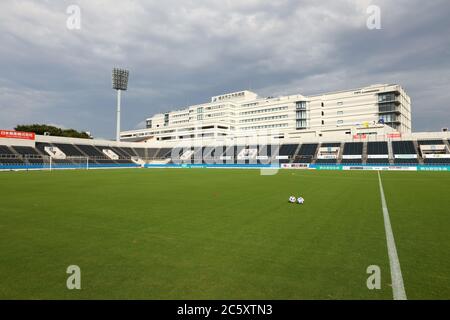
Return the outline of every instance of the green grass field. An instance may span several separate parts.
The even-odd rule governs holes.
[[[286,170],[272,176],[262,176],[258,170],[178,169],[133,169],[117,170],[14,172],[0,172],[0,299],[321,299],[392,299],[391,279],[377,173]],[[450,299],[450,174],[426,172],[382,172],[381,174],[408,299]],[[77,264],[81,269],[81,290],[67,290],[66,285],[66,267]],[[369,290],[366,285],[368,265],[378,265],[381,269],[381,290]],[[305,205],[288,204],[289,195],[304,196]]]

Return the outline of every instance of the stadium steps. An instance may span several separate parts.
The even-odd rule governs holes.
[[[311,164],[315,164],[316,162],[319,151],[321,145],[320,142],[317,146],[317,147],[312,158],[311,163]]]
[[[363,142],[362,160],[362,163],[365,164],[367,163],[368,154],[367,153],[368,146],[367,142]]]
[[[159,148],[156,152],[154,157],[157,158],[158,158],[159,154],[163,148]]]
[[[82,151],[78,146],[79,145],[73,145],[76,149],[84,155],[84,156],[89,157],[84,151],[83,153],[83,149]]]
[[[296,149],[293,154],[292,158],[290,159],[290,163],[293,163],[295,160],[301,148],[301,145],[303,144],[298,144],[297,148]]]
[[[344,150],[345,143],[343,141],[339,147],[340,149],[339,148],[339,153],[337,159],[336,158],[336,163],[339,164],[341,163],[343,158]]]
[[[0,154],[7,155],[14,155],[18,156],[19,154],[14,150],[12,146],[8,146],[4,145],[0,147]]]
[[[393,150],[392,143],[391,141],[387,141],[388,151],[389,158],[388,161],[389,159],[389,164],[394,164],[394,155]]]
[[[420,150],[418,141],[416,140],[413,141],[413,142],[415,150],[416,150],[417,157],[418,163],[422,165],[423,163],[424,165],[424,161],[422,156],[420,152],[418,151]]]
[[[450,140],[444,139],[444,143],[447,147],[447,148],[450,152]]]

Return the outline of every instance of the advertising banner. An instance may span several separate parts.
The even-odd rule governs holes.
[[[281,168],[290,169],[307,169],[309,168],[309,164],[295,163],[291,163],[293,164],[281,164]]]
[[[24,132],[12,130],[0,130],[0,138],[22,139],[27,140],[35,140],[35,133],[31,132]]]

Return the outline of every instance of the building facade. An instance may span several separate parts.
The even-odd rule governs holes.
[[[183,109],[155,115],[147,119],[145,129],[127,131],[121,132],[121,141],[132,141],[165,142],[172,144],[189,141],[194,142],[209,140],[218,141],[229,141],[235,139],[254,137],[266,137],[270,139],[283,139],[287,140],[336,137],[336,139],[345,139],[349,137],[373,135],[395,132],[402,134],[411,134],[411,99],[400,85],[392,84],[379,84],[356,89],[321,94],[311,96],[295,95],[261,98],[256,93],[249,91],[236,92],[212,97],[210,102],[191,106]]]

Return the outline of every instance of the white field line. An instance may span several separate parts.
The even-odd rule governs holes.
[[[380,174],[378,170],[378,175],[379,185],[381,197],[384,222],[387,244],[390,267],[392,287],[393,291],[393,296],[394,300],[407,300],[404,284],[399,261],[393,233],[391,226],[389,215]]]

